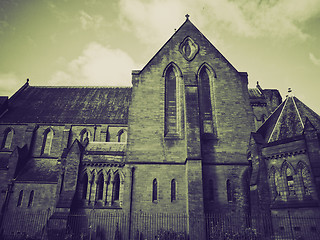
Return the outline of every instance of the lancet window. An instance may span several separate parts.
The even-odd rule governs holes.
[[[172,179],[171,184],[171,202],[175,201],[176,199],[176,180],[174,179]]]
[[[158,192],[157,179],[155,179],[153,180],[152,193],[152,201],[157,201],[158,197]]]
[[[97,182],[97,200],[101,200],[103,199],[104,187],[104,179],[103,174],[100,174]]]
[[[116,174],[114,178],[113,187],[113,192],[112,199],[113,197],[113,202],[118,201],[119,201],[120,195],[120,179],[119,174]]]
[[[54,134],[52,129],[51,128],[47,128],[49,129],[45,130],[43,137],[43,142],[41,154],[44,155],[42,154],[46,155],[50,155],[50,153],[52,145],[53,136]]]
[[[10,149],[11,147],[12,142],[14,133],[13,129],[9,128],[7,128],[4,132],[4,136],[2,144],[2,148],[5,149]]]
[[[30,193],[29,197],[28,206],[29,207],[31,207],[33,203],[34,195],[34,191],[33,189]]]
[[[212,134],[214,130],[213,129],[212,105],[212,99],[211,90],[210,77],[211,75],[209,70],[207,66],[203,66],[200,71],[199,74],[199,89],[200,113],[202,125],[202,130],[204,134],[210,133]]]
[[[172,64],[167,68],[167,69],[165,73],[165,136],[169,137],[177,135],[179,132],[180,106],[179,108],[179,79],[180,77],[178,73],[179,73],[176,66]]]
[[[17,205],[18,207],[22,205],[23,195],[23,190],[21,190],[19,194]]]

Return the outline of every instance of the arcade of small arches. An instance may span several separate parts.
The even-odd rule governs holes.
[[[307,197],[312,198],[313,188],[312,183],[312,179],[310,171],[308,167],[305,163],[301,161],[297,163],[296,167],[294,169],[293,165],[286,161],[284,161],[280,168],[275,167],[277,166],[272,166],[269,171],[269,178],[271,189],[272,200],[287,200],[290,198],[297,198],[302,200]]]
[[[85,169],[82,173],[80,179],[80,186],[79,188],[80,196],[85,206],[86,205],[98,205],[101,207],[122,207],[123,198],[124,182],[125,176],[121,170],[122,169],[112,170],[102,170],[98,171],[95,169],[91,171],[89,169]]]

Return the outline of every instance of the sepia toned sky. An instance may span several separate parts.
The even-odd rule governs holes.
[[[131,70],[141,69],[182,24],[185,20],[185,14],[188,13],[192,22],[233,65],[239,71],[246,71],[249,75],[249,86],[253,88],[258,80],[262,88],[278,88],[284,98],[289,87],[293,89],[293,94],[320,115],[320,0],[161,0],[0,0],[0,95],[10,96],[24,84],[29,77],[31,85],[77,85],[120,86],[131,85]]]

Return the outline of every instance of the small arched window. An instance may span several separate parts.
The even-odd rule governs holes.
[[[80,134],[80,142],[82,143],[86,141],[89,141],[90,139],[90,133],[87,129],[83,129]]]
[[[34,195],[34,191],[33,189],[30,193],[29,197],[28,206],[29,207],[31,207],[33,203]]]
[[[87,173],[85,173],[82,179],[82,199],[86,199],[87,197],[88,181],[88,177]]]
[[[118,142],[127,142],[127,131],[123,129],[119,131],[118,134]]]
[[[233,200],[233,193],[231,184],[230,179],[227,179],[226,183],[227,193],[227,200],[228,202],[232,202]]]
[[[17,205],[18,207],[22,205],[23,195],[23,190],[21,190],[19,194]]]
[[[116,174],[114,178],[113,187],[113,202],[115,201],[119,201],[120,193],[120,179],[119,174]]]
[[[176,180],[174,179],[172,179],[171,184],[171,202],[175,201],[176,199]]]
[[[100,174],[100,175],[97,182],[97,200],[102,200],[103,198],[104,183],[104,179],[103,174]]]
[[[4,136],[2,144],[2,149],[10,149],[11,147],[12,142],[14,133],[13,129],[9,128],[7,128],[4,132]]]
[[[213,181],[211,178],[209,181],[209,187],[208,185],[209,190],[208,195],[209,193],[209,200],[212,201],[214,200],[214,196],[213,185]]]
[[[50,155],[51,148],[52,144],[53,136],[54,134],[52,129],[48,128],[44,133],[43,140],[43,142],[41,154],[44,155]]]
[[[154,179],[153,181],[152,194],[152,201],[157,201],[157,199],[158,195],[157,197],[158,192],[157,189],[158,191],[157,180],[158,179]]]

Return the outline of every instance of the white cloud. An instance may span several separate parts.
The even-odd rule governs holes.
[[[309,58],[314,65],[320,66],[320,58],[315,57],[314,54],[310,53],[309,54]]]
[[[121,19],[126,29],[130,29],[134,32],[146,43],[159,42],[163,42],[163,36],[168,36],[168,30],[172,26],[172,30],[181,24],[181,18],[187,13],[191,14],[191,19],[201,28],[208,28],[208,30],[217,32],[217,29],[223,29],[240,35],[254,37],[263,37],[267,36],[296,38],[304,40],[309,36],[299,27],[299,24],[306,21],[320,12],[320,0],[275,0],[265,1],[239,0],[235,1],[223,0],[207,1],[209,0],[200,0],[196,1],[190,0],[162,0],[152,0],[148,1],[140,0],[120,0],[120,5]]]
[[[96,42],[92,42],[83,51],[82,55],[68,63],[65,70],[56,72],[51,78],[50,84],[57,85],[62,85],[103,86],[131,86],[131,72],[136,66],[131,57],[126,53],[119,49],[111,49]]]
[[[11,72],[7,73],[0,73],[0,87],[1,85],[0,92],[0,96],[6,96],[10,95],[18,90],[17,87],[17,86],[22,85],[21,81],[19,81],[19,79],[15,73]]]
[[[82,28],[85,30],[93,28],[94,29],[99,29],[103,21],[103,17],[99,15],[96,15],[92,16],[88,14],[88,13],[83,10],[82,10],[78,13],[80,14],[79,19],[81,23]]]

